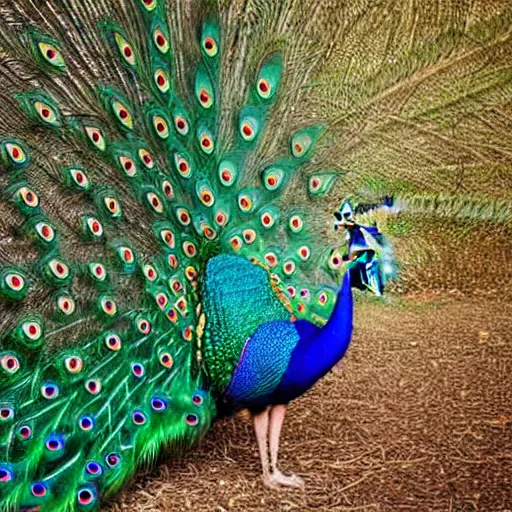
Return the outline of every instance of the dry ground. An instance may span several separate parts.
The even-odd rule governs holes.
[[[139,476],[107,510],[114,511],[157,511],[180,510],[211,511],[278,511],[297,510],[455,512],[504,512],[512,509],[512,305],[488,300],[442,298],[404,299],[389,298],[388,303],[366,302],[356,305],[356,333],[349,353],[343,362],[309,394],[292,405],[284,428],[281,461],[284,470],[298,472],[307,482],[305,491],[284,490],[280,493],[267,490],[260,483],[257,450],[250,422],[244,416],[223,421],[216,426],[201,446],[181,460],[162,464],[152,472]]]

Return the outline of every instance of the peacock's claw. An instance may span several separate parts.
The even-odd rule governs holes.
[[[286,476],[278,470],[270,474],[263,476],[263,482],[266,487],[273,489],[277,489],[281,486],[291,487],[296,488],[300,488],[304,487],[304,480],[297,475],[293,474]]]

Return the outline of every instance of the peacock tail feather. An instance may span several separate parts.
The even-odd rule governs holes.
[[[326,126],[320,122],[285,122],[289,115],[279,100],[299,93],[307,66],[296,43],[286,51],[284,11],[267,12],[265,46],[235,29],[221,22],[235,6],[205,2],[200,9],[192,3],[155,0],[97,1],[51,0],[38,6],[29,1],[3,2],[0,41],[1,112],[0,157],[1,222],[0,271],[0,510],[72,510],[97,508],[99,499],[118,490],[138,466],[152,462],[164,447],[176,451],[198,440],[216,416],[216,402],[228,383],[247,337],[267,319],[289,319],[291,314],[318,321],[327,318],[333,305],[341,260],[318,237],[320,223],[306,203],[297,206],[285,193],[291,183],[300,183],[311,202],[329,192],[337,173],[324,169],[306,176],[302,169],[311,162]],[[269,121],[279,115],[284,125],[269,132]],[[242,53],[238,48],[254,44],[254,51]]]

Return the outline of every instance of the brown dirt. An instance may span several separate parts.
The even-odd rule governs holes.
[[[241,416],[218,423],[200,447],[190,452],[184,459],[162,464],[152,472],[140,475],[106,510],[111,511],[157,511],[180,510],[211,511],[280,511],[297,510],[453,512],[506,512],[512,508],[512,305],[487,300],[433,299],[406,299],[388,298],[388,303],[365,301],[357,305],[356,331],[352,346],[345,360],[309,394],[292,404],[282,437],[281,464],[284,470],[298,472],[306,481],[305,491],[285,490],[278,492],[265,489],[259,478],[259,465],[255,440],[248,418]]]

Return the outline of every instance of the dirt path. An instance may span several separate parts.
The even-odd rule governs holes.
[[[259,462],[252,428],[247,418],[240,417],[219,423],[202,445],[183,460],[160,465],[155,471],[139,476],[107,511],[166,511],[171,510],[222,511],[226,510],[277,511],[297,510],[453,512],[512,512],[512,304],[473,300],[402,301],[385,304],[372,302],[359,304],[356,310],[356,333],[349,353],[341,365],[306,396],[292,405],[284,430],[281,457],[282,469],[298,472],[307,482],[305,491],[267,491],[259,481]]]

